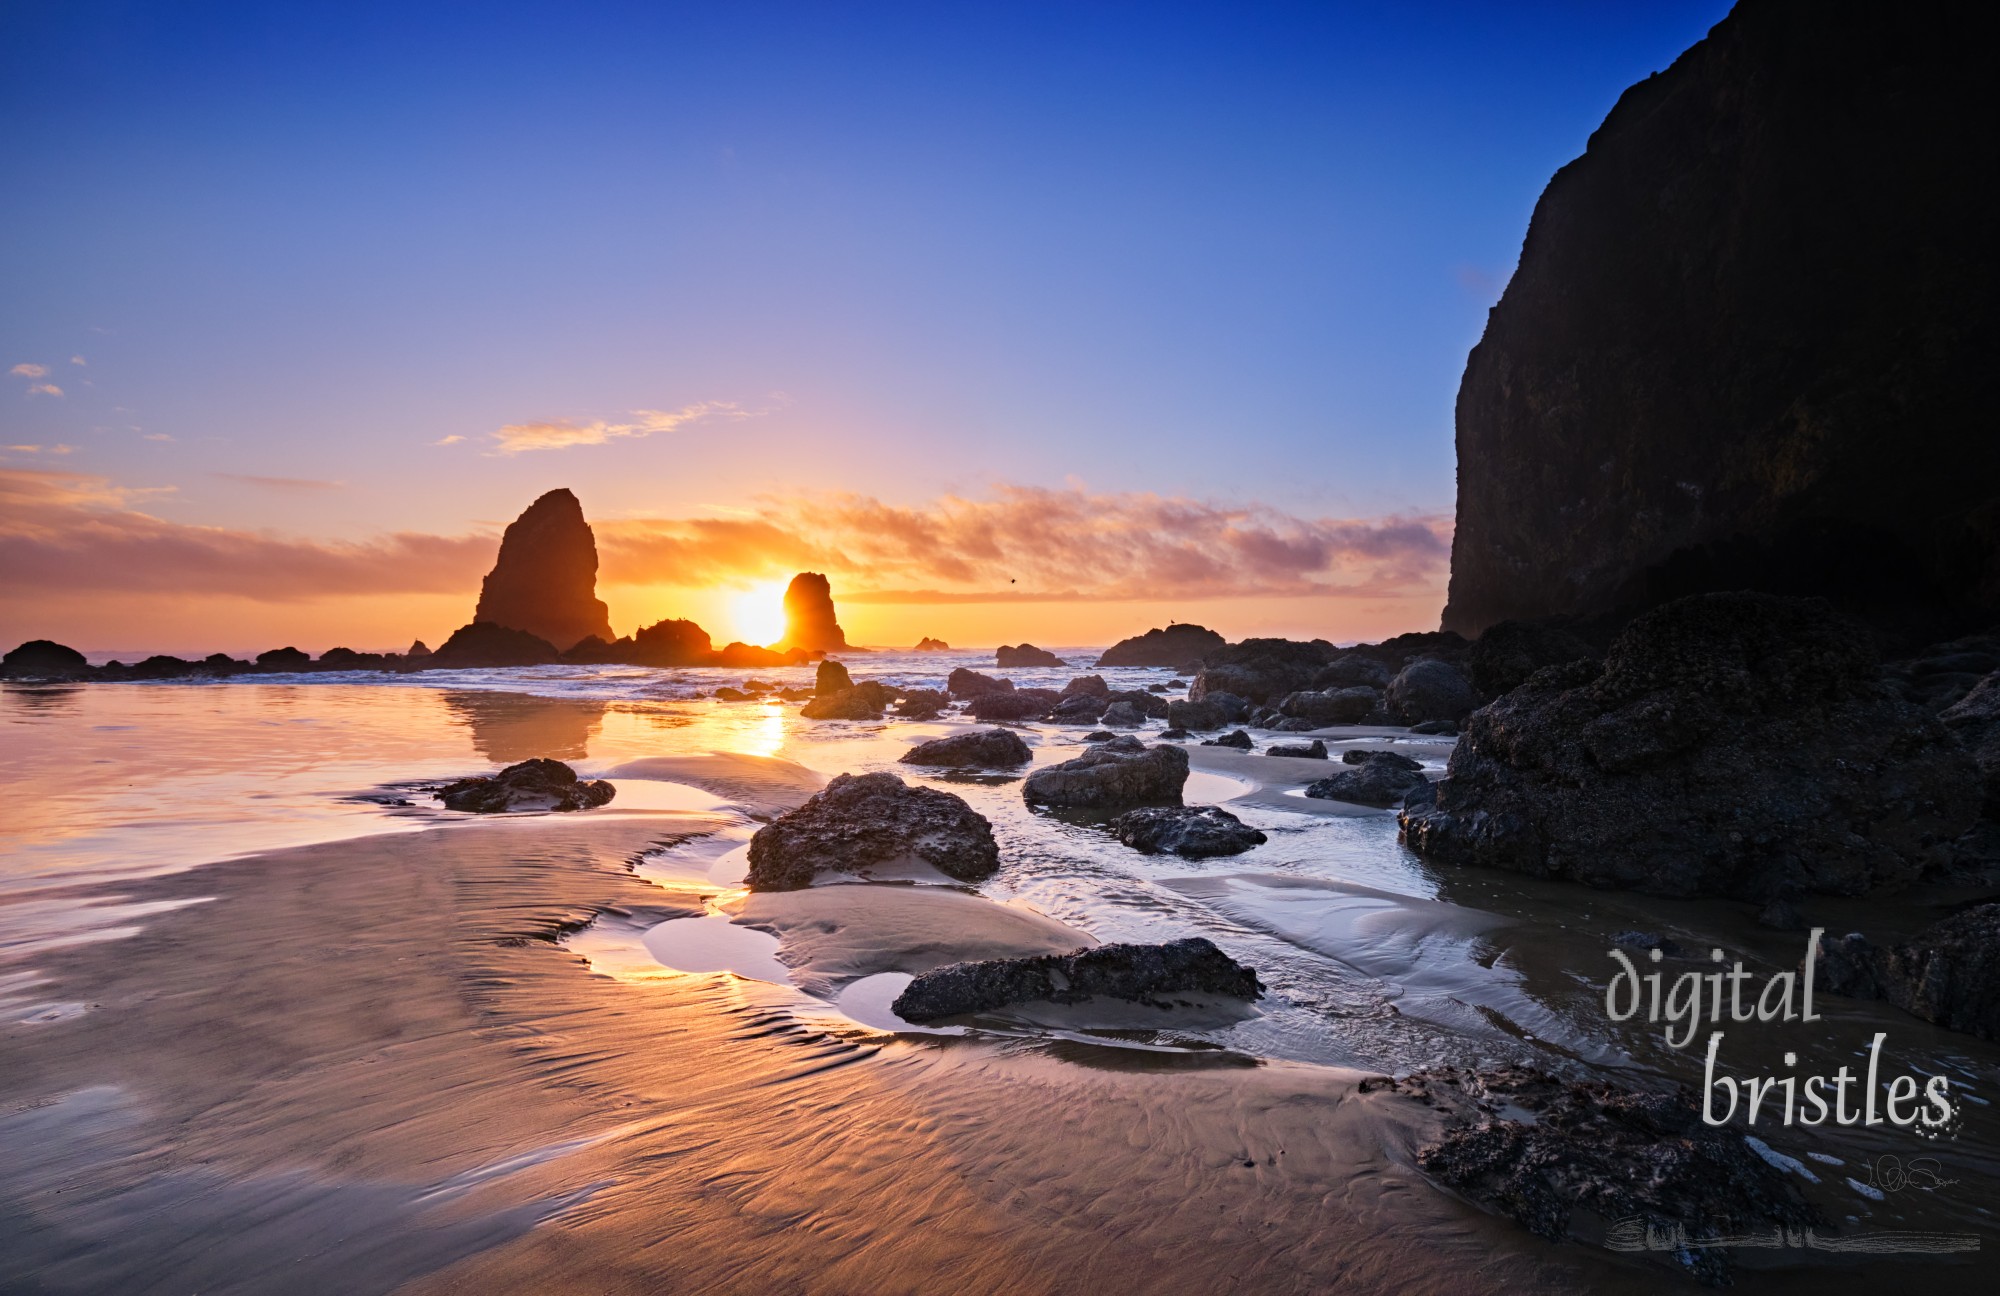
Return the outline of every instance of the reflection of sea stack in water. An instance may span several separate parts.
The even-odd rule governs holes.
[[[591,635],[608,642],[614,639],[605,604],[594,596],[598,562],[594,537],[576,497],[567,489],[555,489],[541,496],[505,530],[495,566],[485,579],[474,620],[531,633],[563,652]]]
[[[786,630],[779,648],[797,648],[813,652],[847,651],[849,647],[836,616],[827,578],[819,573],[806,572],[795,575],[784,595]]]

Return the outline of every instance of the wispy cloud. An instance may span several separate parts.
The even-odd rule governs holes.
[[[435,446],[447,446],[463,442],[467,439],[464,435],[452,434],[430,443]]]
[[[175,438],[169,434],[161,433],[149,433],[143,434],[142,439],[155,442],[170,443],[175,441]]]
[[[69,363],[75,366],[82,367],[88,365],[85,357],[80,354],[76,354],[69,357]]]
[[[46,366],[38,364],[25,362],[14,365],[10,371],[11,375],[35,379],[45,377],[49,371]]]
[[[37,382],[30,385],[27,391],[28,396],[45,395],[60,397],[64,395],[63,389],[55,384],[41,382]]]
[[[755,412],[742,410],[736,403],[711,401],[688,405],[676,411],[629,410],[625,421],[596,420],[585,422],[561,420],[508,424],[492,434],[496,454],[513,455],[529,451],[561,449],[576,446],[604,444],[616,439],[637,438],[675,430],[689,423],[710,418],[738,420],[755,417]]]
[[[17,444],[5,446],[5,449],[10,452],[30,454],[43,454],[59,456],[73,453],[79,448],[73,445],[65,444],[42,445],[38,444]]]
[[[309,479],[216,472],[212,475],[217,478],[272,491],[291,493],[311,493],[339,489],[346,484],[342,481]]]

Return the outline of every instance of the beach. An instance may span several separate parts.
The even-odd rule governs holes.
[[[3,1290],[682,1291],[985,1291],[1650,1290],[1670,1275],[1643,1260],[1546,1242],[1434,1185],[1414,1163],[1437,1114],[1362,1080],[1442,1064],[1585,1063],[1637,1076],[1684,1075],[1689,1060],[1603,1017],[1604,932],[1643,923],[1777,967],[1793,937],[1756,929],[1737,906],[1622,895],[1420,862],[1397,845],[1393,814],[1291,796],[1326,765],[1194,744],[1189,803],[1222,802],[1272,839],[1246,856],[1202,861],[1138,855],[1086,820],[1027,810],[1016,778],[915,770],[894,760],[914,742],[972,727],[955,721],[810,722],[788,703],[712,701],[704,673],[577,671],[563,678],[497,670],[452,679],[8,688],[7,760],[68,782],[19,782],[45,809],[9,829],[0,1064],[0,1193]],[[1204,934],[1257,971],[1270,992],[1248,1016],[1016,1018],[926,1030],[885,1018],[881,981],[964,958]],[[978,887],[875,882],[746,895],[736,883],[749,834],[839,773],[887,768],[962,794],[993,821],[1003,868]],[[1872,1199],[1841,1182],[1908,1139],[1846,1130],[1842,1174],[1821,1160],[1810,1194],[1869,1228],[1976,1228],[1988,1209],[1995,1149],[1976,1118],[1937,1152],[1961,1182],[1956,1192]],[[619,787],[609,807],[572,814],[451,816],[411,787],[529,754],[559,754]],[[1995,1051],[1869,1003],[1840,1001],[1830,1052],[1889,1029],[1899,1058],[1950,1073],[1982,1105]],[[1825,1284],[1824,1263],[1752,1255],[1741,1264],[1771,1291]],[[1449,741],[1337,726],[1329,743],[1396,747],[1440,765]],[[1021,725],[1041,766],[1082,750],[1076,727]],[[884,656],[854,671],[913,686],[950,664]],[[1973,1289],[1977,1266],[1946,1256],[1923,1269],[1939,1290]],[[1909,1258],[1841,1259],[1841,1283],[1909,1272]],[[170,762],[132,802],[142,763]]]

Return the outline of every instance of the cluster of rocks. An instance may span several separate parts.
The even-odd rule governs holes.
[[[567,763],[541,757],[506,767],[497,774],[460,779],[435,790],[434,795],[449,810],[471,813],[488,814],[515,811],[545,811],[568,812],[598,807],[612,801],[616,788],[604,780],[582,781]]]
[[[1446,1066],[1399,1079],[1373,1078],[1361,1082],[1361,1092],[1389,1091],[1444,1112],[1441,1136],[1418,1150],[1417,1165],[1441,1183],[1551,1241],[1577,1240],[1638,1252],[1646,1229],[1668,1238],[1691,1227],[1722,1236],[1826,1224],[1789,1178],[1750,1148],[1737,1128],[1705,1125],[1695,1100],[1686,1092],[1636,1092],[1602,1082],[1569,1080],[1521,1066],[1475,1071]],[[1652,1253],[1711,1285],[1727,1285],[1731,1271],[1727,1248],[1691,1246]]]
[[[924,1023],[1035,1002],[1074,1005],[1102,996],[1164,1009],[1189,1002],[1188,995],[1219,996],[1254,1002],[1264,991],[1254,971],[1236,962],[1206,938],[1192,937],[1159,944],[1110,944],[1087,948],[1070,954],[985,960],[943,966],[918,975],[892,1004],[892,1011],[908,1022]]]

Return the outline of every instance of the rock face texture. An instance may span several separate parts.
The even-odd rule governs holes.
[[[908,1022],[921,1022],[1035,1002],[1078,1004],[1098,995],[1168,1009],[1179,995],[1197,994],[1256,1000],[1264,990],[1253,970],[1237,963],[1206,938],[1194,937],[1156,945],[1110,944],[1068,954],[987,960],[949,965],[918,975],[892,1005],[892,1011]]]
[[[1459,494],[1446,627],[1471,635],[1500,620],[1651,606],[1686,593],[1743,588],[1826,596],[1906,630],[1922,619],[2000,611],[2000,440],[1989,432],[2000,370],[1994,366],[1999,134],[1985,125],[1986,42],[1974,36],[1975,11],[1934,4],[1882,7],[1808,0],[1746,0],[1670,68],[1627,90],[1579,157],[1554,176],[1536,207],[1517,268],[1466,368],[1456,408]]]
[[[897,758],[903,763],[931,766],[964,767],[1013,767],[1032,760],[1032,751],[1018,735],[1010,730],[995,728],[933,739],[917,745]]]
[[[601,806],[612,800],[616,789],[605,780],[582,782],[570,766],[554,759],[537,758],[511,765],[494,776],[462,779],[436,791],[435,796],[450,810],[473,813],[496,813],[518,810],[573,811]]]
[[[1023,795],[1028,804],[1091,809],[1136,806],[1150,803],[1178,805],[1190,766],[1185,750],[1170,746],[1145,747],[1133,739],[1129,748],[1123,739],[1092,749],[1071,760],[1039,769],[1024,780]]]
[[[555,489],[539,497],[504,532],[495,566],[485,579],[474,620],[526,632],[564,652],[591,635],[608,643],[614,639],[605,605],[594,593],[598,563],[594,537],[576,497],[567,489]]]
[[[1711,895],[1761,902],[1813,892],[1849,895],[1906,884],[1949,860],[1951,843],[1978,817],[1982,790],[1971,760],[1939,722],[1879,681],[1867,632],[1816,601],[1737,592],[1683,598],[1639,617],[1614,641],[1602,666],[1586,661],[1546,669],[1471,717],[1431,805],[1407,808],[1401,817],[1409,845],[1430,857],[1669,895]]]
[[[1987,1039],[2000,1039],[2000,903],[1976,905],[1923,930],[1907,943],[1887,948],[1874,946],[1857,933],[1826,940],[1820,948],[1819,983],[1829,992],[1860,998],[1882,997],[1909,1013],[1949,1029],[1971,1033]]]
[[[807,572],[796,575],[788,586],[783,599],[787,630],[779,647],[814,652],[848,651],[849,647],[836,616],[828,579],[823,574]]]
[[[1222,635],[1199,625],[1172,623],[1163,629],[1150,629],[1142,635],[1122,640],[1105,651],[1094,664],[1099,667],[1149,667],[1176,668],[1183,664],[1201,660],[1208,654],[1224,648],[1227,643]]]
[[[752,890],[788,890],[808,886],[821,872],[857,873],[919,861],[959,881],[978,881],[994,874],[1000,861],[989,823],[960,797],[933,788],[908,786],[894,774],[883,772],[863,775],[841,774],[805,803],[760,829],[750,842],[748,884]]]

